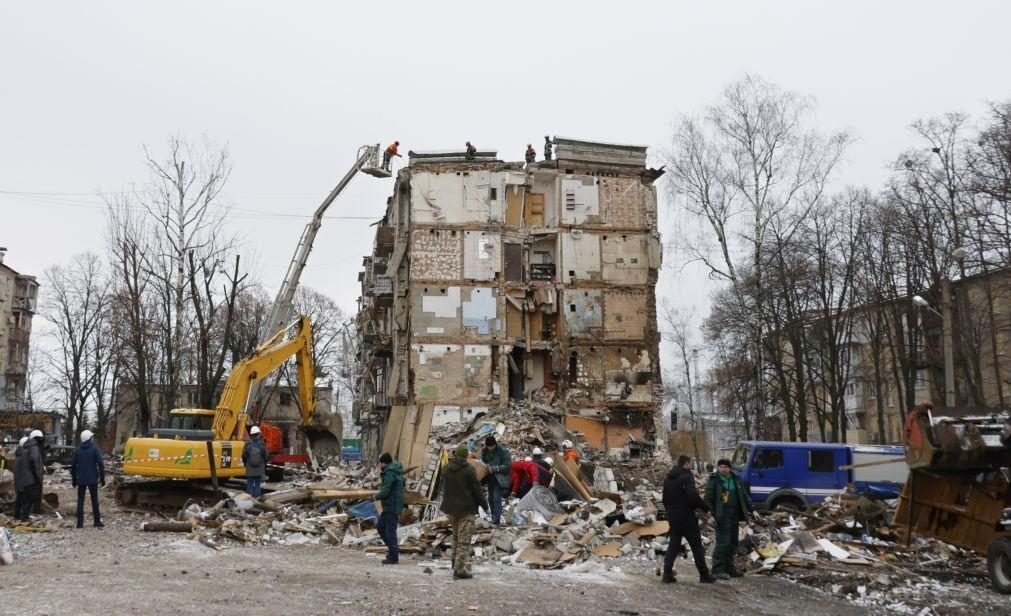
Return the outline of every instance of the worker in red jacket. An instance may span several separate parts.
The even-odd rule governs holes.
[[[398,152],[399,145],[400,145],[399,141],[395,141],[386,148],[384,152],[383,167],[384,169],[389,171],[391,162],[393,156],[402,157]]]
[[[524,460],[517,460],[512,462],[510,470],[510,492],[520,498],[524,497],[534,483],[536,470],[531,457],[527,456]]]

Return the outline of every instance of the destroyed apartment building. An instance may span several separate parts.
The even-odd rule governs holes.
[[[526,164],[499,160],[495,151],[478,151],[470,160],[461,152],[410,152],[407,166],[399,171],[385,214],[377,226],[373,254],[364,258],[359,317],[360,400],[353,409],[356,423],[361,428],[366,457],[374,458],[387,449],[408,466],[426,467],[432,428],[472,420],[523,400],[550,408],[582,443],[605,452],[648,450],[655,442],[654,419],[661,403],[655,288],[661,257],[655,182],[663,171],[646,168],[646,148],[555,138],[555,159]]]

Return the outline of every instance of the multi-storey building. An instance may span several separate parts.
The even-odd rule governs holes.
[[[28,365],[28,357],[32,320],[36,308],[38,285],[34,276],[22,275],[4,263],[5,248],[0,248],[0,411],[19,411],[26,410],[25,393]]]
[[[469,419],[520,398],[548,404],[564,415],[565,426],[593,446],[605,450],[623,448],[630,440],[654,442],[654,418],[661,402],[655,287],[661,256],[654,182],[663,172],[646,168],[646,148],[555,138],[555,159],[528,164],[500,161],[494,152],[478,152],[470,161],[460,152],[410,152],[408,165],[398,173],[385,215],[378,225],[373,254],[365,257],[358,319],[362,373],[360,401],[354,410],[368,456],[388,449],[409,464],[423,464],[430,426]]]

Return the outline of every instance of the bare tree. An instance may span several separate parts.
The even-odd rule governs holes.
[[[112,268],[111,303],[113,316],[112,335],[115,342],[115,360],[120,369],[119,375],[133,390],[137,406],[133,430],[145,435],[151,427],[153,386],[156,382],[154,374],[158,359],[157,324],[159,312],[152,298],[152,276],[145,264],[148,234],[142,218],[132,211],[129,200],[116,198],[109,201],[107,237]]]
[[[95,394],[96,373],[101,367],[96,364],[93,352],[97,338],[102,332],[102,326],[108,307],[109,297],[102,265],[98,256],[90,253],[76,256],[71,265],[50,267],[44,274],[48,291],[42,313],[53,327],[51,334],[55,350],[49,355],[47,366],[53,381],[62,391],[62,404],[67,413],[66,440],[78,442],[80,431],[87,427],[87,412]]]
[[[159,160],[145,147],[146,163],[150,173],[150,181],[147,189],[137,195],[136,201],[148,215],[149,224],[157,231],[150,236],[151,250],[146,254],[145,265],[156,285],[160,298],[165,390],[164,404],[167,409],[175,406],[182,379],[183,353],[187,340],[190,311],[187,301],[191,293],[186,274],[189,254],[200,253],[203,259],[213,262],[234,247],[234,241],[222,233],[226,210],[220,205],[220,195],[231,172],[227,148],[207,142],[197,145],[174,135],[168,139],[166,156]]]
[[[683,405],[688,411],[690,426],[688,433],[692,444],[694,460],[700,459],[698,440],[699,434],[705,434],[705,419],[696,403],[696,391],[700,385],[699,377],[694,368],[697,364],[698,349],[694,345],[691,334],[692,328],[691,315],[678,311],[667,299],[661,301],[659,310],[665,329],[662,336],[674,345],[676,371],[673,381],[668,385],[670,394],[676,402],[678,407]]]
[[[782,89],[758,77],[747,76],[726,88],[719,103],[709,108],[704,118],[682,118],[674,132],[673,147],[667,157],[671,195],[702,228],[698,236],[685,238],[690,259],[702,261],[712,277],[729,281],[739,307],[750,306],[750,349],[757,359],[762,357],[765,306],[766,264],[763,257],[770,229],[777,224],[783,237],[791,238],[796,226],[819,201],[851,137],[842,132],[827,136],[807,127],[814,108],[809,100]],[[745,298],[745,283],[740,270],[747,263],[754,291],[751,302]],[[761,361],[756,361],[756,380],[764,391],[765,376]],[[709,238],[715,238],[719,254],[714,256],[705,248],[713,243]],[[763,394],[758,400],[761,413],[767,396]]]
[[[216,402],[216,392],[226,370],[228,342],[233,335],[237,299],[249,274],[240,272],[240,257],[236,255],[232,273],[223,270],[221,261],[215,256],[204,254],[198,260],[193,251],[188,254],[188,281],[190,293],[190,300],[195,318],[195,371],[201,407],[212,409]],[[216,288],[220,278],[221,289]]]

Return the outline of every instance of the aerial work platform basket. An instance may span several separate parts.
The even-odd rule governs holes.
[[[360,168],[361,172],[365,173],[374,177],[383,178],[389,178],[392,174],[391,170],[383,166],[382,152],[381,145],[377,143],[374,145],[365,145],[360,148],[359,153],[359,158],[366,154],[365,161]]]

